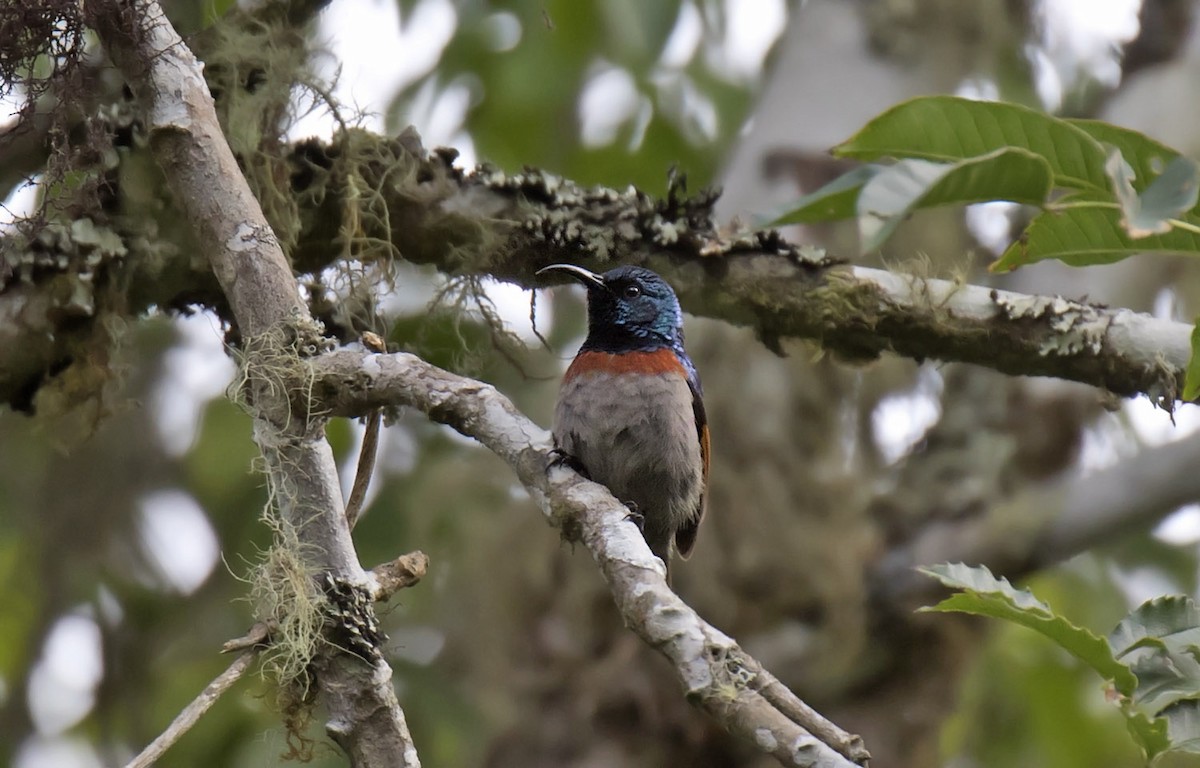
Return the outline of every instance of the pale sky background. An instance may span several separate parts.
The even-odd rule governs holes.
[[[456,9],[450,0],[420,0],[409,19],[402,19],[393,0],[335,0],[320,20],[320,33],[330,51],[324,75],[332,80],[338,63],[341,74],[334,91],[341,103],[361,110],[364,128],[383,131],[383,112],[395,92],[433,69],[457,25]],[[99,768],[103,764],[91,748],[68,731],[91,711],[102,670],[98,621],[120,621],[120,606],[101,590],[95,605],[80,605],[55,623],[30,676],[29,702],[37,732],[22,749],[14,768]],[[1113,47],[1136,36],[1139,0],[1043,0],[1043,45],[1033,55],[1039,95],[1051,109],[1060,102],[1065,86],[1082,70],[1112,85],[1121,74]],[[223,393],[234,372],[213,317],[200,315],[175,320],[185,342],[168,354],[165,377],[151,401],[166,449],[179,456],[192,446],[204,404]],[[147,575],[149,587],[187,594],[199,587],[220,563],[219,542],[198,502],[183,491],[169,490],[145,496],[139,509],[142,544],[156,573]],[[785,21],[784,0],[725,1],[731,24],[725,41],[699,53],[702,21],[694,6],[686,4],[659,62],[667,68],[678,68],[702,54],[736,77],[754,78]],[[597,62],[577,104],[586,142],[608,144],[624,122],[640,120],[647,107],[628,73],[604,61]],[[927,366],[912,391],[884,399],[873,418],[891,460],[899,459],[939,416],[937,399],[943,383],[936,367]],[[466,86],[452,86],[442,93],[425,92],[419,97],[411,119],[428,146],[447,145],[458,148],[462,167],[472,167],[476,159],[473,141],[463,127],[470,97]],[[1127,401],[1125,411],[1143,442],[1151,446],[1180,438],[1200,426],[1196,407],[1178,408],[1175,424],[1143,398]],[[1131,450],[1111,422],[1090,431],[1085,444],[1084,466],[1094,469],[1112,464]],[[528,293],[513,286],[493,283],[491,292],[508,323],[528,336]],[[1192,505],[1173,515],[1156,529],[1162,539],[1195,544],[1200,537],[1200,507]],[[492,17],[493,45],[501,49],[517,45],[524,30],[514,14],[501,12]],[[331,136],[335,123],[318,109],[295,122],[289,136]],[[414,448],[406,435],[397,433],[380,465],[411,466]],[[5,202],[14,215],[32,206],[32,190],[28,187]],[[1133,582],[1130,591],[1152,594],[1169,588],[1149,581]],[[695,97],[692,109],[702,131],[708,123],[703,98]],[[965,83],[961,93],[988,98],[988,83]],[[1174,311],[1170,295],[1156,311],[1165,315]],[[984,229],[995,212],[974,214]],[[7,685],[0,679],[0,701],[7,695]],[[0,210],[0,226],[12,218]]]

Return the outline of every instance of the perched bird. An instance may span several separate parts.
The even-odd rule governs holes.
[[[698,373],[685,351],[681,309],[673,289],[654,271],[635,266],[621,266],[600,275],[574,265],[554,264],[537,273],[563,272],[587,286],[588,335],[564,376],[555,413],[553,433],[557,448],[565,458],[593,480],[606,485],[617,498],[629,505],[652,552],[664,561],[669,579],[672,548],[683,558],[690,556],[704,512],[710,449],[709,433]]]

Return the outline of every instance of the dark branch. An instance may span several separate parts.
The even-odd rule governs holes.
[[[315,273],[341,257],[346,185],[379,192],[360,213],[360,236],[387,245],[368,252],[365,258],[392,259],[397,252],[410,262],[432,264],[450,274],[485,274],[533,287],[535,270],[553,261],[572,261],[598,267],[615,262],[646,264],[668,276],[688,311],[751,327],[773,349],[786,337],[810,338],[847,359],[870,359],[888,351],[914,358],[970,362],[1015,375],[1046,375],[1083,382],[1124,396],[1144,394],[1168,408],[1177,398],[1189,352],[1190,326],[1121,310],[1111,310],[1052,297],[1034,297],[869,269],[843,267],[770,233],[728,237],[719,232],[711,213],[713,197],[656,200],[633,190],[583,189],[566,180],[535,171],[510,176],[487,168],[468,176],[450,167],[448,151],[427,154],[411,131],[392,141],[354,130],[328,145],[310,139],[292,148],[293,187],[304,226],[291,260],[298,272]],[[141,254],[145,238],[124,238],[126,256],[111,263],[114,278],[129,281],[133,313],[153,304],[166,308],[191,302],[226,309],[210,278],[182,263],[164,272],[137,272],[139,265],[162,263],[163,253]],[[0,343],[0,399],[11,403],[52,374],[48,359],[61,368],[70,358],[69,348],[52,355],[30,356],[27,349],[61,337],[37,322],[17,325]],[[7,304],[22,300],[0,289],[0,316],[18,311]],[[56,263],[52,253],[28,256],[39,265]],[[62,236],[54,248],[87,249]],[[87,325],[76,318],[66,337]],[[26,264],[19,252],[12,263]]]

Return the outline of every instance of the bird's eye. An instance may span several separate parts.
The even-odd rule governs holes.
[[[634,299],[641,295],[642,291],[641,287],[636,284],[630,284],[624,288],[622,292],[624,297],[628,299]]]

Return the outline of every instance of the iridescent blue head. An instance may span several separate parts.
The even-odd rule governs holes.
[[[551,271],[564,272],[585,285],[588,291],[589,330],[583,349],[610,352],[640,351],[669,348],[683,354],[682,312],[674,291],[658,274],[646,268],[635,266],[620,266],[600,275],[574,265],[554,264],[539,270],[538,275]]]

